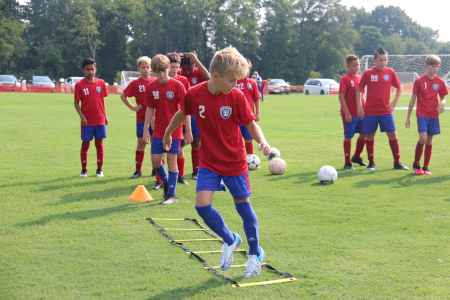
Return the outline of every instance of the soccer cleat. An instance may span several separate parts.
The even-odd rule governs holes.
[[[241,237],[236,233],[233,232],[234,238],[235,236],[235,241],[229,246],[225,241],[222,247],[222,256],[221,260],[220,265],[221,270],[226,270],[230,267],[234,260],[234,256],[235,252],[239,247],[241,245],[242,241]]]
[[[374,162],[369,162],[368,167],[367,165],[367,170],[371,171],[375,170],[375,168],[376,166]]]
[[[178,201],[178,197],[176,195],[172,195],[168,194],[164,196],[164,200],[158,204],[164,205],[168,205],[170,204],[177,203]]]
[[[415,175],[423,175],[424,173],[424,172],[421,168],[419,164],[413,163],[413,168]]]
[[[193,180],[197,180],[198,175],[197,171],[196,173],[192,173],[192,178]]]
[[[428,175],[432,175],[432,174],[428,169],[427,167],[424,167],[422,168],[423,174]]]
[[[87,177],[87,173],[88,173],[87,169],[82,169],[80,175],[80,177],[85,178]]]
[[[163,183],[159,183],[157,180],[155,184],[152,188],[152,189],[157,190],[158,190],[163,187]]]
[[[394,164],[394,169],[409,170],[409,168],[404,165],[403,165],[399,160],[397,164]]]
[[[178,183],[186,185],[190,185],[189,184],[185,178],[184,176],[180,176],[178,179]]]
[[[138,178],[142,176],[142,172],[137,171],[129,178]]]
[[[350,163],[348,163],[344,165],[344,169],[352,170],[356,168]]]
[[[249,278],[247,277],[255,276],[259,275],[261,271],[261,267],[266,255],[263,249],[261,247],[260,249],[260,255],[258,256],[254,255],[250,255],[246,264],[246,270],[244,274],[244,277]]]
[[[358,158],[352,157],[351,160],[352,163],[359,164],[361,166],[367,166],[367,163],[363,162],[362,158],[360,157]]]
[[[102,171],[102,169],[97,169],[96,173],[96,177],[99,178],[104,177],[104,175]]]

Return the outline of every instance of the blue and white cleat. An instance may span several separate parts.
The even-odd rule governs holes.
[[[230,267],[234,260],[234,256],[235,252],[239,247],[241,245],[242,241],[241,237],[236,233],[233,232],[235,239],[234,243],[229,246],[228,245],[227,243],[224,243],[222,247],[222,256],[221,260],[220,265],[221,270],[226,270]]]
[[[266,256],[266,254],[262,248],[260,248],[260,255],[258,256],[254,255],[250,255],[246,264],[246,270],[244,274],[244,277],[249,278],[247,277],[255,276],[259,275],[261,271],[261,267],[264,260]]]

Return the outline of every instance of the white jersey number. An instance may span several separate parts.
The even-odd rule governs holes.
[[[145,92],[145,86],[143,85],[139,85],[139,92]]]
[[[374,82],[378,82],[378,75],[371,75],[371,81]]]
[[[159,91],[152,91],[154,99],[159,99]]]
[[[427,89],[427,82],[425,82],[424,85],[425,85],[425,89]]]
[[[244,83],[239,83],[238,85],[237,83],[237,88],[241,89],[239,90],[244,90]]]
[[[84,89],[83,90],[83,91],[85,95],[89,95],[89,90],[90,89],[86,88]]]
[[[202,114],[205,112],[205,107],[202,105],[200,105],[199,108],[199,115],[201,118],[205,118],[206,117]]]

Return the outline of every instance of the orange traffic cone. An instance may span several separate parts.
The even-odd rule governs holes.
[[[133,201],[137,201],[141,202],[148,201],[152,201],[154,200],[147,190],[144,185],[138,185],[137,187],[128,199],[128,200]]]

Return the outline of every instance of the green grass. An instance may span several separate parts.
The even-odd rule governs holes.
[[[178,186],[179,204],[167,206],[158,205],[161,192],[150,191],[155,179],[150,177],[150,158],[148,150],[144,163],[144,177],[136,180],[128,179],[134,171],[135,131],[135,117],[116,95],[109,95],[106,105],[109,121],[105,150],[104,178],[95,178],[95,146],[91,146],[89,154],[89,178],[78,178],[80,170],[79,154],[80,148],[79,118],[73,106],[73,95],[57,94],[16,94],[0,93],[0,125],[2,130],[0,175],[0,299],[178,299],[382,299],[447,298],[450,293],[450,236],[450,179],[449,142],[450,122],[446,111],[441,118],[441,135],[435,137],[430,169],[434,176],[415,176],[412,171],[393,170],[391,151],[385,134],[377,133],[375,153],[377,168],[373,173],[359,167],[351,171],[343,170],[343,133],[337,96],[269,95],[261,106],[261,127],[271,146],[279,148],[288,168],[283,176],[269,176],[268,160],[262,159],[261,169],[251,172],[252,204],[259,218],[261,244],[267,253],[267,262],[277,269],[288,272],[299,280],[295,282],[256,287],[233,289],[228,282],[203,269],[203,265],[165,237],[144,218],[199,218],[194,208],[195,182],[188,177],[190,186]],[[404,127],[407,111],[395,111],[402,162],[411,167],[418,136],[415,123],[410,130]],[[235,210],[231,196],[227,193],[215,193],[214,205],[222,214],[229,227],[243,236],[242,221]],[[283,278],[265,268],[259,278],[243,279],[243,268],[222,273],[240,283]],[[316,173],[322,165],[333,165],[340,174],[335,184],[326,186],[318,183]],[[144,184],[157,201],[144,203],[131,202],[127,200],[138,184]],[[193,250],[221,249],[219,242],[185,244]],[[193,227],[187,222],[157,221],[166,227]],[[218,265],[221,254],[201,255],[211,265]],[[175,238],[198,237],[201,233],[172,232]],[[186,149],[186,174],[191,172],[189,145]],[[397,106],[407,106],[410,96],[404,95]],[[244,263],[246,258],[238,254],[236,263]]]

